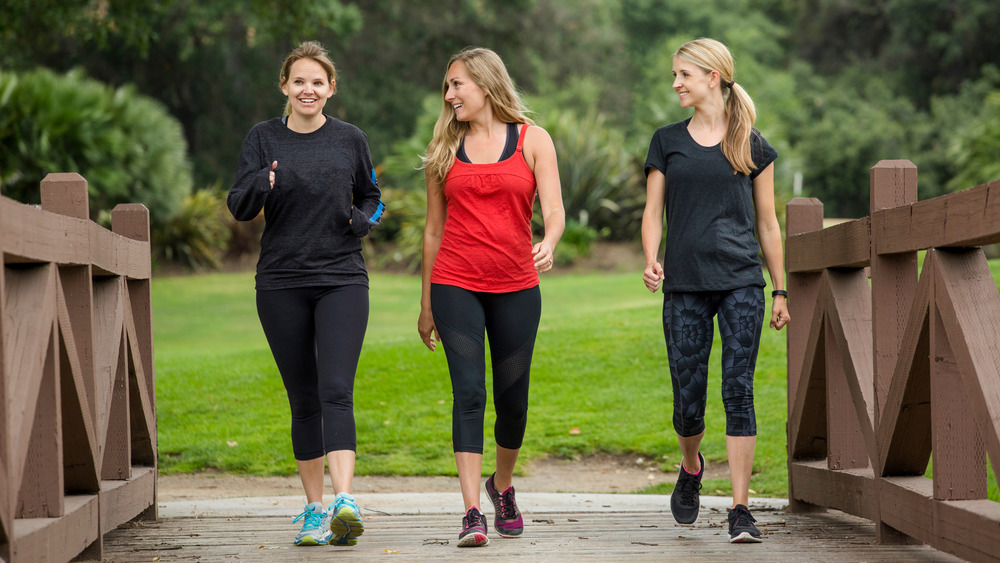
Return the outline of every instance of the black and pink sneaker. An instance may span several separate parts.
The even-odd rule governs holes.
[[[478,507],[473,506],[467,512],[463,518],[463,528],[459,538],[458,547],[479,547],[487,545],[489,541],[487,534],[487,528],[486,519]]]
[[[523,532],[523,520],[521,514],[516,505],[514,487],[510,486],[502,492],[498,492],[494,484],[495,473],[485,482],[485,488],[494,507],[495,513],[495,528],[500,536],[508,538],[513,538],[521,536]]]

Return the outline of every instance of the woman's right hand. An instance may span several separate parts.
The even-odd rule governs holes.
[[[418,332],[423,342],[428,349],[432,351],[436,349],[437,342],[440,338],[435,325],[431,311],[423,308],[422,307],[418,321]]]
[[[277,165],[276,159],[272,164],[269,173],[269,177],[270,189],[273,189],[275,181],[275,174],[274,170],[276,169]]]
[[[643,278],[643,282],[650,291],[655,293],[659,288],[664,277],[664,272],[662,266],[659,262],[654,262],[647,265],[644,271]]]

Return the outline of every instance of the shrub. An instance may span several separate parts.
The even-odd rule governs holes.
[[[206,190],[199,190],[185,197],[178,212],[171,217],[163,229],[155,230],[152,235],[155,257],[197,270],[204,269],[218,269],[221,265],[221,259],[232,234],[227,223],[228,212],[225,203],[225,195],[217,188]]]
[[[20,74],[0,71],[0,150],[4,156],[0,177],[4,195],[28,203],[39,202],[39,183],[49,172],[77,172],[88,180],[91,211],[95,218],[102,210],[109,210],[119,203],[143,203],[149,210],[154,227],[167,221],[180,206],[183,197],[191,192],[192,180],[186,144],[180,125],[158,102],[138,94],[129,86],[114,89],[74,71],[61,75],[41,69]]]

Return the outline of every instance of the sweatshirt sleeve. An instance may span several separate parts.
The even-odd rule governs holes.
[[[372,227],[379,224],[385,207],[380,199],[381,195],[371,158],[366,136],[362,133],[358,143],[357,158],[353,196],[352,230],[356,236],[363,237],[367,235]]]
[[[235,182],[230,189],[227,198],[227,206],[236,220],[247,221],[254,219],[260,212],[263,207],[270,189],[269,175],[270,165],[261,167],[261,152],[258,132],[254,129],[247,135],[242,144],[237,167]]]

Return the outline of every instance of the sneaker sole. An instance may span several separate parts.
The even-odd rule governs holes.
[[[762,543],[762,539],[758,537],[755,537],[748,532],[743,532],[735,537],[730,537],[729,542],[732,543]]]
[[[353,546],[357,545],[358,541],[357,537],[339,537],[341,538],[336,538],[330,541],[329,544],[330,545],[341,547],[344,546]]]
[[[300,540],[293,542],[295,546],[303,546],[307,547],[327,545],[327,541],[323,540],[318,540],[311,537],[307,537]]]
[[[471,533],[462,538],[460,538],[457,547],[482,547],[488,545],[490,540],[486,535],[477,533]]]
[[[693,515],[683,518],[672,510],[671,511],[672,515],[677,523],[687,525],[692,524],[696,522],[699,515],[699,510],[696,510]]]
[[[352,509],[348,507],[344,507],[333,518],[330,523],[331,531],[336,538],[356,538],[364,533],[364,525]]]
[[[514,531],[505,531],[500,530],[497,526],[494,526],[495,531],[496,529],[497,534],[504,538],[512,539],[521,537],[523,533],[523,529]]]

